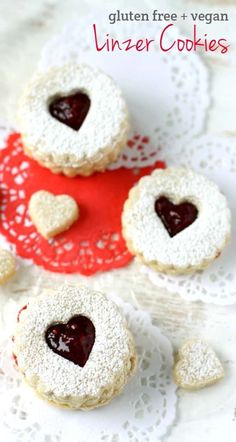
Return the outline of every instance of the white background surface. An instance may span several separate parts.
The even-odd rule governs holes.
[[[81,16],[102,6],[109,13],[117,9],[144,12],[149,8],[154,8],[160,11],[184,12],[188,11],[229,12],[231,21],[227,24],[211,24],[211,34],[219,31],[232,39],[231,57],[224,58],[215,56],[204,58],[211,72],[212,96],[212,104],[206,124],[207,131],[216,134],[229,134],[236,135],[235,123],[236,109],[236,48],[234,35],[236,27],[236,2],[232,1],[217,2],[159,1],[150,0],[129,2],[122,0],[115,2],[88,0],[84,1],[74,0],[61,1],[43,0],[34,1],[18,0],[0,0],[0,118],[15,122],[16,103],[23,86],[36,68],[41,48],[51,35],[61,29],[64,24],[76,15]],[[213,344],[224,364],[226,373],[225,379],[219,384],[198,392],[190,393],[179,391],[179,403],[176,422],[170,433],[164,438],[167,442],[236,442],[236,420],[235,416],[236,400],[236,306],[228,307],[219,307],[198,302],[190,303],[175,295],[169,295],[153,286],[144,274],[140,274],[135,263],[127,268],[88,279],[75,275],[68,277],[69,280],[85,282],[91,286],[101,287],[107,294],[110,288],[114,289],[114,277],[116,294],[137,303],[152,313],[154,319],[176,347],[188,337],[199,335],[204,337]],[[25,268],[16,276],[14,294],[5,290],[5,295],[15,297],[20,288],[26,295],[30,294],[30,287],[38,280],[43,286],[50,287],[65,280],[64,275],[53,275],[35,268]],[[188,21],[181,25],[184,32],[191,32],[191,25]]]

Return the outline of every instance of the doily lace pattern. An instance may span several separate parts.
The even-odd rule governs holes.
[[[80,435],[80,441],[123,441],[127,440],[147,442],[158,441],[167,431],[175,419],[176,407],[176,387],[173,382],[171,376],[173,361],[172,347],[169,341],[152,322],[148,314],[135,308],[121,300],[114,298],[126,317],[130,328],[136,340],[139,359],[139,365],[137,373],[121,395],[103,408],[87,412],[77,412],[54,408],[38,398],[34,393],[21,379],[14,367],[11,357],[11,344],[9,336],[2,337],[0,346],[1,352],[0,388],[1,395],[0,414],[1,427],[4,432],[0,437],[11,442],[22,442],[48,440],[55,442],[74,440],[75,434]],[[11,326],[6,329],[12,331],[18,306],[16,302],[12,309]],[[10,317],[8,313],[7,320],[9,324]]]
[[[225,249],[220,257],[206,270],[189,275],[177,276],[174,277],[167,275],[157,273],[145,267],[142,268],[148,275],[153,283],[159,287],[163,287],[172,292],[177,293],[190,301],[199,301],[221,305],[228,305],[236,303],[236,277],[235,273],[236,251],[236,234],[235,223],[233,223],[231,242]],[[235,156],[236,148],[236,139],[233,137],[221,137],[210,135],[204,135],[196,139],[187,145],[176,145],[171,149],[166,149],[165,154],[167,159],[168,165],[179,165],[191,167],[196,171],[201,173],[217,183],[220,189],[227,197],[232,214],[232,219],[236,219],[236,197],[234,192],[236,179],[236,160]]]

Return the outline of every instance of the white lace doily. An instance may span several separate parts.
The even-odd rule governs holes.
[[[150,138],[150,142],[145,147],[145,151],[139,139],[131,148],[126,148],[117,162],[110,167],[114,168],[125,167],[140,167],[152,164],[157,160],[165,158],[165,152],[160,159],[159,146],[170,147],[179,139],[186,143],[203,130],[209,99],[207,71],[198,55],[191,53],[187,54],[170,52],[166,53],[160,51],[157,44],[148,52],[120,51],[116,52],[96,51],[93,35],[93,23],[97,23],[97,31],[100,43],[105,39],[107,34],[122,41],[132,36],[134,40],[140,38],[156,38],[161,34],[161,24],[155,23],[122,22],[109,26],[108,17],[89,16],[70,23],[57,35],[48,42],[43,50],[39,66],[41,71],[70,61],[85,62],[99,67],[112,76],[121,87],[126,97],[132,120],[132,129],[131,138],[133,138],[133,132]],[[169,38],[177,37],[178,32],[174,26],[169,32]]]
[[[126,316],[129,326],[135,337],[139,359],[138,372],[127,386],[122,394],[108,405],[102,408],[87,412],[78,412],[56,408],[39,399],[31,389],[21,381],[21,377],[13,366],[11,355],[11,341],[8,337],[12,333],[19,305],[13,301],[4,312],[6,325],[1,347],[0,394],[1,394],[0,413],[1,440],[11,442],[28,442],[39,441],[62,442],[77,440],[81,442],[88,441],[140,441],[145,442],[158,441],[167,431],[175,420],[176,408],[176,387],[171,378],[171,373],[173,362],[172,347],[169,341],[151,321],[149,315],[141,310],[137,310],[129,304],[115,298],[116,302]]]
[[[172,292],[177,293],[186,299],[193,301],[200,300],[204,302],[222,305],[232,304],[236,303],[236,275],[235,271],[236,255],[236,225],[234,221],[236,218],[236,196],[235,192],[236,174],[236,138],[232,137],[220,137],[206,135],[196,139],[189,144],[173,145],[171,149],[166,149],[165,153],[168,165],[184,165],[190,167],[199,172],[204,174],[217,183],[222,191],[227,197],[232,214],[233,225],[231,242],[225,249],[219,258],[205,271],[193,273],[192,275],[172,276],[157,273],[145,267],[142,267],[143,271],[147,273],[153,283],[159,287],[163,287]]]

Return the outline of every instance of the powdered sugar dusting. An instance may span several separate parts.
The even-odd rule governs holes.
[[[115,304],[102,294],[83,287],[67,286],[50,294],[41,295],[37,298],[30,301],[27,308],[21,312],[20,319],[16,329],[13,351],[17,357],[19,370],[24,373],[27,381],[48,396],[68,397],[69,396],[82,398],[91,397],[99,400],[99,394],[105,388],[112,388],[114,383],[121,379],[124,385],[132,369],[130,365],[130,358],[135,355],[133,341],[124,320]],[[45,339],[45,332],[50,325],[57,322],[66,322],[77,313],[87,317],[93,322],[95,329],[95,342],[87,362],[83,368],[54,353],[47,345]]]
[[[156,170],[149,176],[142,178],[136,187],[131,190],[123,211],[123,226],[125,238],[137,255],[141,256],[146,263],[158,262],[164,267],[169,267],[183,269],[191,267],[201,267],[207,261],[213,260],[222,249],[230,236],[231,226],[231,216],[225,196],[221,193],[216,185],[203,176],[184,168],[170,168],[163,170]],[[198,210],[198,217],[190,226],[171,238],[155,211],[155,200],[161,196],[166,196],[175,204],[186,201],[194,204]]]
[[[212,348],[208,344],[201,340],[195,339],[184,344],[179,353],[179,359],[180,359],[175,368],[175,373],[177,381],[181,386],[190,388],[199,387],[209,384],[216,381],[224,376],[224,371],[221,363]]]
[[[55,166],[80,167],[96,155],[97,163],[108,151],[113,151],[122,140],[126,139],[128,128],[128,111],[120,89],[111,78],[99,70],[86,65],[69,64],[62,67],[51,69],[44,74],[38,74],[29,85],[20,103],[19,116],[20,128],[26,145],[39,161],[51,163]],[[91,104],[88,114],[79,131],[74,130],[58,121],[49,114],[48,105],[53,98],[59,96],[66,96],[77,91],[85,92],[89,97]]]

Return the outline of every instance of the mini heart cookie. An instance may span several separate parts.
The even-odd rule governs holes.
[[[49,192],[42,190],[33,194],[30,199],[28,208],[30,217],[37,230],[45,239],[49,239],[66,230],[79,218],[79,209],[75,200],[71,197],[67,195],[58,195],[56,196]]]
[[[15,258],[9,251],[2,249],[0,249],[0,284],[4,284],[7,281],[15,274],[16,270],[16,263]]]
[[[204,269],[219,256],[230,238],[231,230],[231,214],[225,196],[221,193],[216,185],[203,176],[185,168],[169,168],[162,170],[155,170],[151,175],[141,178],[137,185],[130,191],[129,196],[124,206],[122,217],[122,229],[128,248],[140,261],[158,271],[171,274],[189,273],[195,271]]]
[[[13,353],[15,362],[18,369],[23,375],[28,384],[32,386],[41,397],[56,405],[77,409],[91,409],[105,404],[120,393],[136,369],[137,357],[133,338],[122,315],[116,305],[103,294],[84,287],[63,286],[60,290],[44,293],[29,300],[28,304],[23,306],[18,315],[16,328],[13,343]]]
[[[177,355],[177,362],[174,368],[173,373],[176,384],[182,388],[191,390],[203,388],[216,382],[224,377],[224,370],[220,361],[212,348],[207,343],[200,339],[195,338],[188,341],[182,346]]]

